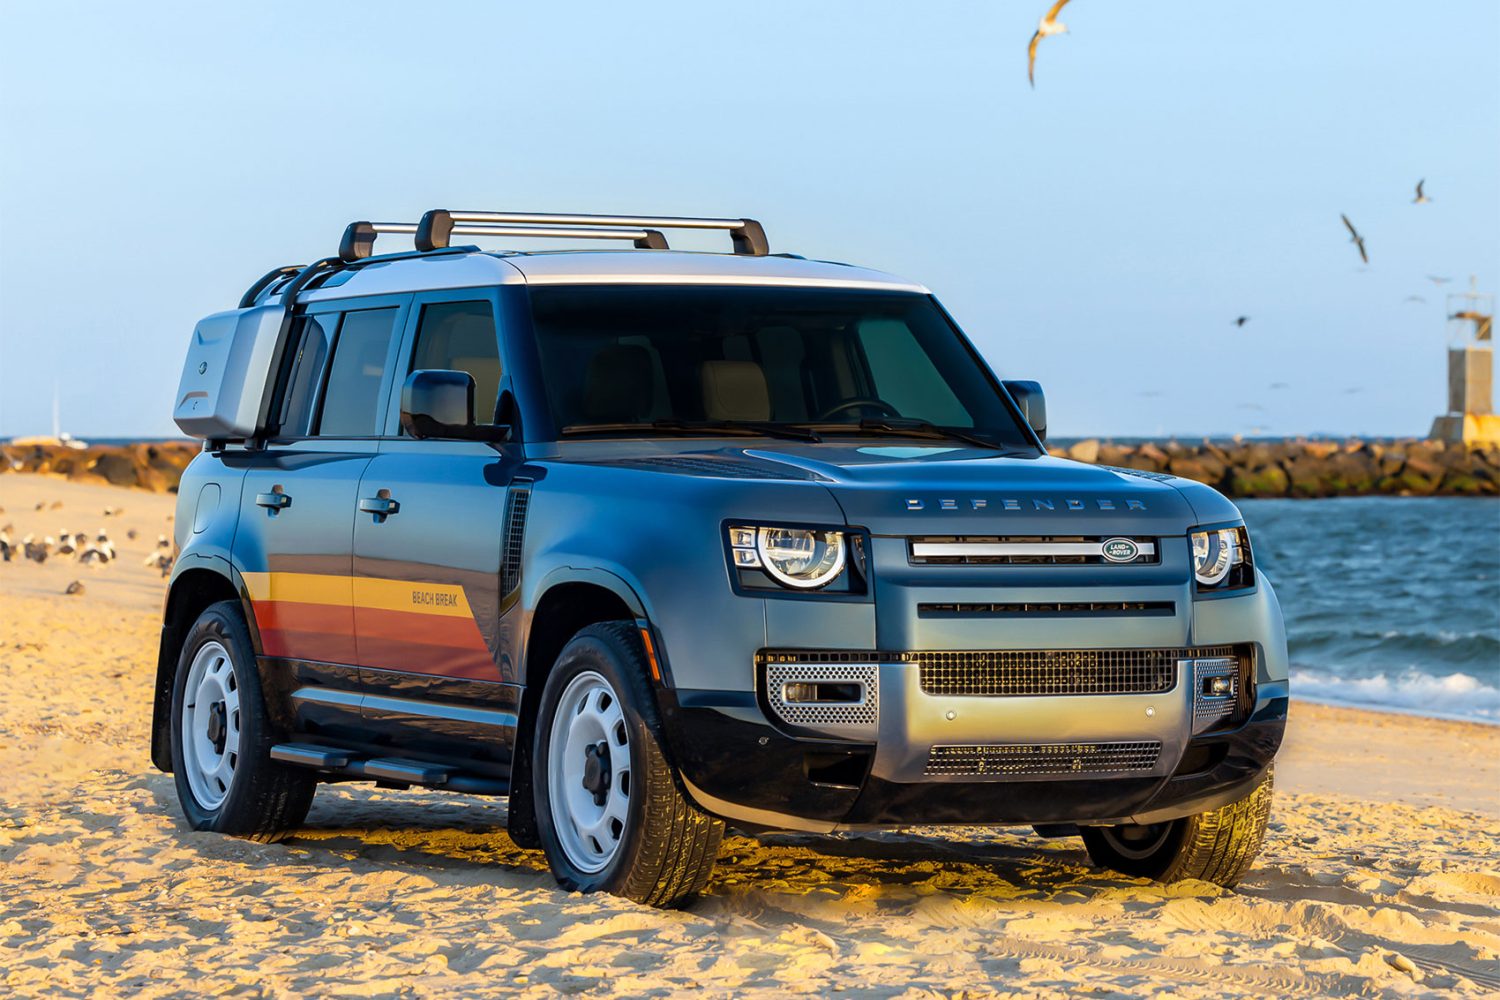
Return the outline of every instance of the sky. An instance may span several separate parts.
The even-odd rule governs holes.
[[[1249,4],[1073,0],[1061,15],[1071,32],[1042,42],[1034,91],[1026,83],[1025,47],[1048,0],[565,3],[86,4],[7,0],[0,77],[0,436],[48,432],[55,384],[65,429],[81,437],[172,436],[171,402],[194,321],[235,304],[246,286],[269,267],[330,255],[351,219],[415,220],[425,208],[751,216],[764,222],[773,249],[885,269],[928,285],[1000,374],[1044,383],[1053,436],[1284,434],[1422,435],[1445,404],[1445,291],[1500,284],[1500,5],[1491,0],[1339,4],[1262,0]],[[1372,263],[1363,269],[1338,215],[1346,212],[1365,235]],[[1412,205],[1414,183],[1425,177],[1431,204]]]

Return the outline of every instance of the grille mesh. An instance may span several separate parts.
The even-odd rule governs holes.
[[[1130,742],[935,746],[929,752],[926,770],[927,775],[996,775],[1017,776],[1108,773],[1150,771],[1155,767],[1161,751],[1161,743],[1156,741]]]
[[[1224,720],[1234,716],[1238,707],[1238,697],[1213,698],[1204,696],[1204,685],[1210,679],[1216,677],[1238,677],[1241,671],[1239,663],[1233,659],[1216,660],[1203,659],[1196,662],[1194,668],[1194,713],[1193,730],[1195,734],[1211,728]]]
[[[866,662],[861,664],[771,664],[766,667],[767,690],[772,708],[783,720],[794,725],[815,727],[848,726],[873,728],[878,720],[878,667],[872,663]],[[794,682],[863,683],[865,695],[860,703],[813,703],[789,702],[784,699],[785,685]]]
[[[511,487],[509,492],[505,517],[505,542],[500,584],[502,597],[513,593],[519,585],[526,519],[529,507],[530,483]]]
[[[910,654],[919,664],[922,691],[935,695],[1027,696],[1095,694],[1161,693],[1169,690],[1176,684],[1178,660],[1199,656],[1230,656],[1234,653],[1228,646],[1203,649],[1026,650],[974,652],[921,652]]]

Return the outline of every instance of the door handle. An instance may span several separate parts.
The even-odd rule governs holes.
[[[256,505],[276,511],[287,508],[291,505],[292,497],[281,491],[280,487],[275,487],[272,492],[257,494],[255,500]]]
[[[399,502],[387,496],[360,498],[358,505],[359,511],[375,515],[377,520],[398,513],[400,509]]]

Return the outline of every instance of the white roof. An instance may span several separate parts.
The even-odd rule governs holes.
[[[926,287],[882,272],[840,264],[783,257],[649,250],[584,250],[524,254],[470,253],[413,257],[366,265],[298,297],[306,301],[451,288],[480,287],[501,284],[723,284],[883,289],[927,293]]]

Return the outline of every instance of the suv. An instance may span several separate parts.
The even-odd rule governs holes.
[[[705,886],[725,827],[822,832],[937,824],[1031,825],[1043,837],[1081,836],[1094,862],[1132,876],[1237,883],[1262,845],[1288,702],[1288,663],[1280,607],[1254,562],[1241,512],[1212,488],[1170,476],[1049,458],[1043,393],[1035,382],[999,381],[926,288],[876,271],[770,252],[756,221],[432,211],[417,224],[351,224],[337,256],[269,272],[230,310],[201,320],[193,334],[173,416],[205,445],[182,478],[175,524],[179,551],[165,607],[154,708],[153,762],[171,773],[191,827],[272,841],[298,828],[319,782],[354,781],[509,797],[508,831],[520,846],[541,847],[562,886],[671,906]],[[623,238],[634,247],[570,252],[496,252],[449,244],[453,236]],[[665,229],[727,230],[734,253],[670,251]],[[414,234],[416,251],[371,255],[380,233]]]

